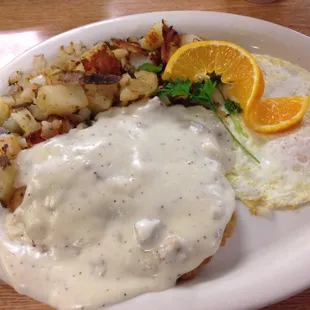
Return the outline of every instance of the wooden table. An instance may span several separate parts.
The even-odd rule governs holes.
[[[54,35],[75,27],[104,19],[141,12],[167,10],[211,10],[246,15],[266,20],[286,26],[310,36],[310,0],[279,0],[274,3],[261,5],[248,2],[244,0],[179,0],[172,4],[173,1],[161,0],[146,0],[142,1],[134,0],[56,0],[52,1],[46,0],[0,0],[0,68],[26,49]],[[17,294],[9,287],[0,281],[0,310],[45,310],[52,309],[31,299]],[[287,300],[266,308],[264,310],[283,310],[287,309],[302,310],[310,310],[310,289]]]

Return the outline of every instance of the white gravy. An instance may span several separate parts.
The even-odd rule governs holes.
[[[28,186],[23,202],[13,214],[5,213],[3,226],[5,232],[0,235],[0,258],[4,271],[4,277],[18,292],[29,295],[60,309],[76,309],[97,308],[133,297],[146,292],[163,290],[174,286],[179,276],[195,268],[206,258],[214,254],[218,249],[223,231],[235,210],[235,195],[224,174],[231,169],[234,163],[231,138],[212,113],[200,107],[185,108],[181,106],[163,107],[156,97],[144,105],[135,104],[128,108],[114,108],[98,116],[98,121],[91,127],[81,130],[73,130],[69,133],[52,139],[20,153],[16,161],[20,170],[15,187]]]

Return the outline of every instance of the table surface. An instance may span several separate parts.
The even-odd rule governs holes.
[[[241,0],[180,0],[176,1],[158,0],[146,0],[142,1],[132,0],[56,0],[52,1],[46,0],[1,0],[0,9],[0,68],[28,48],[52,36],[75,27],[104,19],[125,15],[150,11],[173,10],[210,10],[240,14],[262,19],[283,25],[310,36],[310,0],[279,0],[270,4],[256,4]],[[14,290],[0,281],[0,310],[45,310],[52,309],[27,297],[18,295]],[[283,310],[287,309],[302,310],[310,310],[310,289],[287,300],[265,308],[265,310]]]

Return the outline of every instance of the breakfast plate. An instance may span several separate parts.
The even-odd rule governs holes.
[[[237,221],[234,233],[225,246],[220,248],[210,263],[204,267],[196,277],[192,280],[164,291],[148,293],[112,306],[108,309],[121,310],[142,308],[155,309],[178,309],[182,310],[193,309],[252,309],[262,307],[288,297],[310,286],[310,248],[309,244],[310,230],[308,223],[310,215],[310,205],[306,204],[297,209],[281,210],[272,211],[264,216],[252,216],[248,208],[238,201],[237,206]],[[230,41],[240,45],[252,53],[270,55],[290,62],[310,71],[308,52],[310,48],[310,38],[286,28],[256,19],[224,13],[190,11],[158,12],[128,16],[87,25],[61,34],[42,43],[29,50],[2,69],[0,79],[0,94],[7,88],[7,81],[11,73],[21,68],[26,71],[32,68],[32,57],[43,53],[48,60],[55,56],[60,45],[64,45],[71,41],[81,41],[85,44],[93,44],[101,40],[107,40],[112,37],[120,38],[143,35],[152,24],[164,19],[180,32],[189,33],[212,40],[221,40]],[[26,294],[23,284],[12,283],[5,275],[9,267],[6,261],[0,259],[0,278],[12,285],[19,293]],[[39,292],[31,296],[43,302],[47,302]],[[1,226],[0,237],[5,240],[3,226]],[[0,218],[4,216],[4,210],[0,211]],[[290,178],[290,170],[285,177]]]

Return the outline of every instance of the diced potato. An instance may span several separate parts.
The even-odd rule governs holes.
[[[22,150],[23,149],[28,148],[28,145],[26,139],[23,137],[19,137],[19,144]]]
[[[32,84],[34,84],[42,86],[47,84],[47,80],[45,76],[41,74],[38,75],[30,79],[29,82]]]
[[[36,120],[41,121],[46,119],[48,115],[48,113],[41,110],[37,105],[34,104],[30,106],[29,105],[28,109]]]
[[[10,107],[11,107],[16,104],[16,103],[13,97],[11,96],[3,96],[0,98],[0,102],[1,100],[2,102]]]
[[[81,41],[71,41],[69,45],[63,47],[64,52],[70,55],[73,54],[77,54],[84,51],[85,49],[85,47]]]
[[[20,93],[22,91],[22,87],[18,84],[17,83],[13,84],[9,85],[9,86],[6,91],[6,95],[9,96],[13,96],[17,93]]]
[[[13,159],[17,157],[17,155],[21,150],[20,144],[19,143],[20,137],[16,134],[10,133],[12,134],[1,134],[0,137],[0,155],[6,155],[9,159]]]
[[[80,63],[76,66],[75,71],[80,71],[84,72],[85,71],[84,67],[82,63]]]
[[[59,118],[52,116],[51,118],[50,116],[48,121],[41,121],[42,129],[41,135],[43,139],[48,139],[61,134],[69,132],[69,130],[72,129],[72,126],[68,119],[63,118]]]
[[[14,186],[14,180],[17,172],[17,168],[13,165],[11,165],[4,168],[0,168],[0,200],[8,204],[12,195],[14,191],[13,184]]]
[[[130,101],[133,101],[140,98],[139,97],[140,95],[142,99],[142,96],[136,91],[135,91],[128,87],[127,87],[123,89],[120,94],[120,99],[123,105],[127,105]]]
[[[39,108],[48,115],[54,114],[59,115],[67,115],[71,114],[88,105],[88,101],[86,96],[83,87],[76,85],[62,85],[48,85],[40,87],[38,91],[36,103]]]
[[[8,105],[4,103],[4,101],[0,99],[0,125],[2,125],[8,118],[10,114],[10,109]]]
[[[104,111],[108,109],[112,106],[114,98],[115,98],[118,92],[118,88],[116,84],[106,85],[90,85],[90,84],[84,86],[85,92],[89,102],[89,106],[88,108],[95,114]]]
[[[57,54],[56,59],[49,63],[50,67],[54,68],[53,69],[57,68],[63,70],[76,70],[77,65],[80,63],[80,59],[82,55],[83,54],[84,54],[86,50],[86,49],[85,45],[84,47],[81,42],[77,42],[71,41],[69,45],[67,46],[62,45],[59,50]],[[48,68],[46,68],[44,73],[48,73]]]
[[[139,54],[131,54],[129,59],[129,63],[137,69],[143,64],[146,63],[152,63],[148,56],[143,55]]]
[[[12,73],[9,77],[9,84],[13,84],[18,82],[21,79],[22,75],[20,71],[16,71]]]
[[[3,127],[9,131],[14,133],[18,133],[22,134],[22,130],[21,128],[15,120],[11,117],[10,117],[2,124],[2,128]]]
[[[125,49],[118,48],[118,49],[113,50],[112,52],[118,60],[122,60],[122,59],[127,57],[129,54],[129,52]]]
[[[180,46],[182,46],[196,41],[200,41],[203,40],[199,37],[193,34],[181,34],[180,37]]]
[[[18,86],[22,87],[22,89],[31,88],[33,87],[33,83],[32,85],[29,80],[31,78],[27,75],[23,75],[21,79],[18,82]]]
[[[142,70],[140,71],[135,72],[135,75],[136,79],[143,83],[147,84],[149,86],[148,90],[146,87],[145,90],[148,95],[149,94],[150,94],[157,88],[158,84],[158,79],[156,74],[155,73]]]
[[[129,53],[126,49],[122,49],[118,48],[120,49],[116,49],[112,51],[112,52],[116,58],[120,61],[123,68],[124,68],[128,61],[127,58],[129,54]]]
[[[33,67],[35,71],[39,72],[43,70],[47,64],[47,61],[44,55],[42,54],[38,55],[35,55],[33,58]]]
[[[78,114],[72,114],[68,116],[68,119],[72,125],[73,124],[75,126],[76,126],[81,123],[85,121],[84,120],[82,116]]]
[[[120,100],[123,105],[127,105],[131,101],[144,98],[149,96],[154,92],[158,85],[158,81],[156,73],[145,71],[135,71],[135,79],[131,78],[128,74],[124,74],[120,82],[121,89],[120,96]]]
[[[33,101],[35,98],[35,94],[31,88],[27,88],[25,89],[21,92],[20,97],[24,102],[33,102]]]
[[[145,36],[139,42],[142,48],[149,51],[153,51],[160,47],[162,43],[163,39],[162,32],[162,23],[157,23],[153,25],[152,26],[148,31]]]
[[[120,81],[119,82],[121,89],[122,89],[127,86],[130,82],[131,78],[132,79],[130,75],[128,73],[124,73],[126,74],[123,74]]]
[[[91,110],[88,108],[82,108],[78,113],[83,119],[84,120],[89,120],[91,117]]]
[[[28,109],[24,108],[21,108],[11,113],[11,116],[25,133],[28,133],[36,130],[40,128],[41,127],[40,125],[34,118]]]

